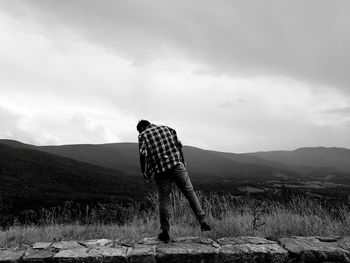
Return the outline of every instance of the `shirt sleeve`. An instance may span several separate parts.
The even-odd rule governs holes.
[[[176,147],[180,148],[180,149],[182,148],[182,144],[180,140],[178,139],[177,134],[175,130],[171,128],[169,128],[170,131],[173,136],[174,141],[176,145]]]
[[[140,135],[138,137],[139,150],[139,154],[146,157],[148,156],[147,147],[146,142],[144,137]]]

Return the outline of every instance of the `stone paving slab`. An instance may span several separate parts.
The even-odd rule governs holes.
[[[102,247],[98,249],[80,248],[68,249],[60,251],[54,256],[54,259],[59,262],[101,262],[126,263],[127,261],[126,255],[127,255],[127,247],[112,248],[106,247]]]
[[[4,250],[0,250],[0,262],[3,263],[15,262],[19,262],[23,255],[24,255],[25,251],[20,251]]]
[[[250,262],[255,263],[270,262],[277,263],[288,262],[288,251],[284,249],[279,245],[275,242],[263,238],[257,237],[236,237],[234,238],[222,238],[217,241],[221,246],[219,249],[219,262],[227,263],[232,262],[238,263],[242,262]]]
[[[215,240],[203,237],[183,237],[175,238],[168,244],[162,243],[155,237],[143,238],[137,242],[132,239],[119,240],[97,239],[82,241],[63,241],[52,243],[44,242],[36,243],[30,248],[19,247],[10,249],[0,248],[0,263],[27,263],[33,263],[37,262],[44,263],[95,263],[99,262],[106,263],[138,263],[142,262],[149,263],[163,262],[176,263],[207,263],[211,262],[236,263],[260,263],[264,262],[281,263],[285,262],[302,263],[313,263],[350,262],[350,236],[340,237],[326,237],[318,236],[306,237],[292,236],[269,240],[259,237],[242,236],[222,238]]]
[[[173,242],[191,243],[196,243],[201,244],[210,245],[216,248],[218,248],[220,246],[217,242],[212,239],[204,237],[180,237],[178,238],[174,238]]]
[[[217,260],[218,248],[214,245],[217,244],[214,240],[208,238],[196,237],[184,237],[182,238],[175,238],[172,243],[166,244],[162,243],[156,246],[156,256],[157,262],[192,262],[216,262]]]
[[[94,240],[90,240],[79,242],[78,242],[79,244],[87,247],[106,246],[108,246],[112,244],[113,244],[114,241],[109,239],[92,239]]]
[[[138,244],[151,245],[156,245],[161,244],[163,243],[156,238],[158,237],[146,237],[137,242]]]
[[[221,245],[229,245],[248,244],[253,244],[257,245],[268,244],[276,244],[276,242],[259,237],[242,236],[240,237],[234,237],[222,238],[218,239],[218,243]]]
[[[47,249],[50,245],[51,247],[52,243],[46,242],[40,242],[38,243],[37,243],[33,245],[33,249]]]
[[[179,243],[161,244],[156,247],[156,256],[157,262],[171,262],[175,263],[190,262],[197,262],[201,263],[208,262],[216,262],[217,254],[217,250],[213,246],[196,243],[191,243],[188,242],[184,243]]]
[[[23,260],[27,262],[50,262],[53,257],[56,253],[52,250],[46,249],[33,249],[35,248],[27,250],[23,258]]]
[[[156,261],[156,251],[155,246],[143,245],[136,244],[133,248],[128,250],[127,257],[128,258],[130,263],[142,263],[140,262],[147,263],[155,263]]]
[[[61,242],[56,242],[50,245],[52,246],[50,247],[60,250],[72,249],[77,248],[82,248],[82,245],[80,244],[76,241],[59,241]]]
[[[290,252],[290,257],[294,259],[296,263],[297,262],[350,262],[350,253],[348,249],[348,239],[343,239],[343,243],[338,243],[338,239],[327,239],[320,237],[289,237],[287,238],[282,238],[278,239],[278,243]]]

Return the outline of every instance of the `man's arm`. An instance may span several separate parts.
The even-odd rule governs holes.
[[[145,170],[146,166],[145,168],[146,164],[146,156],[140,154],[140,159],[141,173],[145,173]]]
[[[183,151],[182,150],[182,146],[183,148],[181,141],[178,139],[177,134],[175,130],[171,128],[169,128],[174,138],[175,143],[177,148],[180,153],[181,158],[181,162],[185,165],[186,168],[186,163],[184,157]]]
[[[181,160],[185,167],[186,167],[186,163],[184,157],[182,149],[182,144],[179,148],[178,146],[179,153],[180,151],[181,159]]]
[[[146,172],[147,166],[146,168],[147,156],[147,148],[144,140],[145,139],[140,136],[138,137],[139,143],[139,155],[141,170],[141,172],[144,178],[148,181],[149,181],[149,179],[146,174],[147,170]]]

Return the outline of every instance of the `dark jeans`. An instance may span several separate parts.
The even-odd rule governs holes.
[[[191,207],[199,222],[202,223],[204,220],[205,214],[193,189],[193,187],[188,175],[187,170],[184,165],[184,164],[180,163],[168,171],[155,175],[155,181],[158,187],[159,203],[159,210],[160,218],[161,230],[165,231],[169,231],[170,226],[169,223],[169,217],[170,195],[172,182],[175,182],[178,187],[187,199]]]

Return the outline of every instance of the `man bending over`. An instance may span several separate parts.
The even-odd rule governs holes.
[[[140,161],[142,174],[148,181],[153,175],[158,188],[160,223],[162,232],[158,236],[159,240],[166,242],[170,241],[169,231],[170,227],[169,222],[169,217],[170,195],[172,182],[175,182],[178,187],[187,199],[201,226],[201,231],[207,231],[211,230],[210,226],[204,221],[205,214],[193,189],[192,184],[188,175],[182,151],[182,145],[178,138],[175,130],[170,127],[152,124],[146,120],[142,120],[137,124],[139,147]]]

